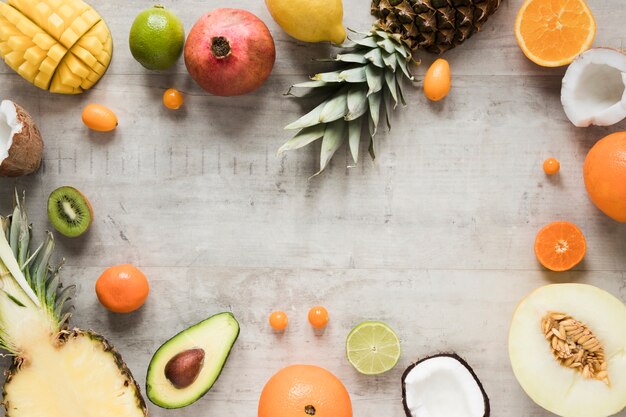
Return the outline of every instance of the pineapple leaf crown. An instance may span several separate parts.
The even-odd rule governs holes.
[[[402,89],[403,78],[414,80],[409,67],[414,61],[411,51],[399,35],[388,33],[376,25],[367,33],[353,32],[364,36],[358,39],[352,39],[340,46],[341,52],[329,60],[343,63],[344,67],[336,71],[316,74],[309,81],[293,85],[287,94],[292,94],[293,89],[309,89],[309,94],[319,92],[324,93],[329,97],[308,113],[284,128],[288,130],[298,130],[295,136],[286,143],[279,150],[277,154],[304,147],[322,138],[319,170],[315,176],[323,171],[342,144],[347,141],[354,163],[358,161],[361,137],[366,124],[369,140],[369,154],[374,159],[376,154],[374,141],[381,115],[384,114],[388,128],[391,128],[390,115],[399,103],[406,105]]]
[[[75,289],[74,285],[63,287],[60,281],[59,273],[61,265],[51,266],[51,258],[54,248],[54,236],[48,231],[46,240],[33,251],[31,249],[32,228],[28,220],[27,214],[24,208],[25,197],[20,201],[16,191],[15,198],[15,206],[12,214],[6,217],[0,216],[2,231],[0,235],[0,246],[1,260],[8,272],[3,273],[2,280],[7,279],[7,275],[15,279],[26,294],[36,306],[47,311],[48,315],[58,324],[58,331],[66,326],[71,314],[65,303],[74,295]],[[23,302],[3,289],[0,289],[3,294],[20,307],[26,307]],[[0,347],[12,352],[4,335],[0,334]],[[10,266],[14,261],[19,269],[21,276]],[[10,253],[5,253],[10,249]],[[10,259],[11,255],[15,259]]]

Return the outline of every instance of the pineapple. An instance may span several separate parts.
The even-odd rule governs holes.
[[[501,0],[372,0],[372,13],[379,19],[368,33],[355,32],[363,37],[352,39],[340,46],[340,53],[330,60],[342,63],[340,70],[313,75],[309,81],[293,85],[288,94],[295,88],[326,94],[328,98],[300,119],[286,126],[286,130],[297,130],[296,134],[278,150],[279,154],[286,151],[301,148],[321,139],[320,166],[316,176],[323,171],[342,144],[347,141],[354,163],[358,161],[362,130],[367,130],[369,139],[369,153],[373,160],[376,154],[374,139],[383,113],[388,128],[391,128],[390,113],[399,103],[406,104],[401,86],[405,80],[414,81],[410,67],[419,63],[413,59],[413,52],[419,47],[431,52],[443,52],[461,43],[475,33],[487,19],[499,7]]]
[[[499,8],[501,0],[373,0],[371,10],[373,15],[378,18],[381,28],[391,33],[397,33],[401,35],[403,41],[413,50],[419,48],[434,53],[442,53],[462,43],[482,28],[482,24]]]
[[[73,292],[73,286],[62,288],[59,279],[59,269],[49,265],[54,245],[53,237],[49,233],[46,242],[31,253],[30,248],[31,231],[23,205],[16,197],[16,206],[12,216],[0,219],[2,226],[0,238],[0,345],[13,359],[13,364],[7,375],[2,397],[7,417],[112,417],[143,417],[147,415],[144,401],[130,372],[120,356],[102,336],[89,331],[67,329],[69,314],[64,305]]]
[[[7,4],[0,2],[0,53],[6,64],[31,83],[40,88],[54,93],[71,94],[78,94],[92,87],[105,72],[110,64],[113,46],[110,31],[101,17],[92,7],[80,0],[9,0]]]

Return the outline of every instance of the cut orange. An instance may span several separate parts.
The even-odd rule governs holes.
[[[515,32],[518,43],[525,55],[532,61],[539,65],[546,67],[555,67],[567,65],[573,61],[578,55],[590,48],[594,40],[596,32],[595,20],[591,11],[584,0],[526,0],[519,11],[515,24]]]
[[[581,262],[585,255],[586,251],[586,241],[584,236],[580,229],[573,223],[564,221],[550,223],[542,228],[537,235],[534,247],[535,253],[540,263],[547,269],[558,272],[569,270]]]

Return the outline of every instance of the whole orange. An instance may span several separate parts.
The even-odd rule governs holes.
[[[128,264],[108,267],[98,279],[96,283],[96,294],[101,304],[111,311],[118,313],[128,313],[136,310],[144,304],[149,292],[149,285],[146,276],[138,269],[132,265]]]
[[[596,143],[589,152],[584,163],[584,177],[586,188],[590,198],[595,205],[608,216],[619,222],[626,222],[626,132],[619,132],[607,136]]]
[[[342,382],[330,372],[320,367],[308,365],[294,365],[283,369],[270,378],[263,390],[260,399],[257,417],[352,417],[352,408],[350,396]]]

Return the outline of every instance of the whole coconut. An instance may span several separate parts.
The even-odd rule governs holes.
[[[196,22],[189,34],[184,51],[185,64],[192,78],[204,89],[212,94],[220,96],[233,96],[245,94],[257,89],[267,80],[273,68],[275,60],[275,48],[274,41],[268,28],[258,17],[248,11],[229,8],[218,8],[204,15]]]
[[[9,100],[3,100],[0,104],[0,176],[7,177],[16,177],[30,174],[36,171],[40,167],[43,154],[43,142],[40,133],[31,116],[19,105]]]

